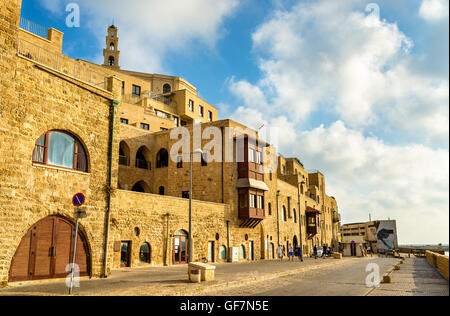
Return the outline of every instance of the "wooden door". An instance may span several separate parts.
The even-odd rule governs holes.
[[[175,236],[173,242],[173,263],[176,264],[186,264],[188,260],[188,253],[187,255],[188,244],[187,237],[185,236]]]
[[[52,216],[44,219],[33,225],[23,238],[12,261],[10,272],[9,282],[47,279],[58,278],[65,278],[68,274],[65,267],[72,262],[75,227],[71,222],[59,217]],[[89,252],[86,240],[82,232],[79,231],[77,248],[76,263],[79,267],[80,276],[89,276],[90,267],[89,266]]]
[[[214,254],[214,242],[208,242],[208,261],[210,262],[214,262],[215,255]]]
[[[122,241],[121,246],[121,261],[120,263],[122,268],[129,267],[130,267],[130,263],[131,247],[131,242],[127,241]]]

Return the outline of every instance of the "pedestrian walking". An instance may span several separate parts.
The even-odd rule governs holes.
[[[297,254],[300,261],[302,258],[302,250],[300,246],[298,246],[297,249]]]
[[[278,256],[281,262],[283,259],[283,249],[281,245],[279,245],[278,248]]]
[[[326,256],[327,250],[327,246],[325,245],[323,245],[322,250],[323,248],[322,253],[322,258],[325,258]]]
[[[316,260],[318,257],[318,251],[317,246],[314,246],[313,251],[313,253]]]
[[[293,261],[294,259],[294,248],[291,244],[289,247],[288,257],[289,255],[289,261]]]

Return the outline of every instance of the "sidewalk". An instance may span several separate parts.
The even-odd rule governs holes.
[[[400,270],[391,272],[392,279],[392,283],[388,284],[381,284],[381,286],[370,293],[369,296],[449,296],[449,282],[433,267],[423,258],[406,258],[404,264],[400,265]]]
[[[113,271],[111,276],[107,279],[82,280],[80,288],[74,289],[74,295],[93,296],[190,296],[201,295],[211,291],[245,285],[307,271],[338,265],[342,265],[365,259],[345,258],[341,260],[329,259],[313,259],[307,258],[302,264],[298,259],[293,262],[285,261],[263,261],[243,263],[226,263],[214,264],[216,268],[216,281],[198,284],[188,283],[187,269],[186,265],[181,266],[138,268],[124,269]],[[53,282],[51,283],[15,285],[0,290],[0,295],[67,295],[67,288],[64,282]]]

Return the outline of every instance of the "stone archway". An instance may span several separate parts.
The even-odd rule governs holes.
[[[73,223],[68,220],[58,216],[50,216],[41,220],[32,226],[23,238],[12,260],[11,267],[9,273],[9,282],[64,278],[68,275],[66,268],[68,264],[72,263],[73,255],[73,249],[75,238],[75,227]],[[90,255],[87,241],[84,234],[79,230],[77,241],[76,263],[79,268],[79,276],[90,276]]]

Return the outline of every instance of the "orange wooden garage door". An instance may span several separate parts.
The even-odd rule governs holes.
[[[12,261],[10,272],[9,282],[58,278],[64,278],[69,274],[66,270],[67,265],[72,262],[73,251],[75,232],[75,226],[70,222],[60,217],[52,216],[44,219],[33,225],[23,238]],[[89,276],[90,271],[89,262],[89,252],[85,237],[80,231],[79,233],[77,243],[76,263],[80,269],[80,276]]]

